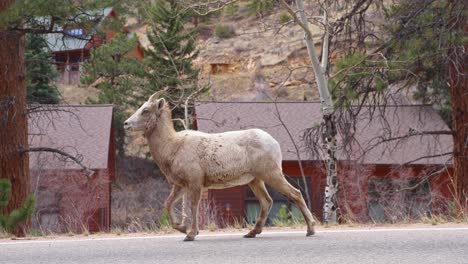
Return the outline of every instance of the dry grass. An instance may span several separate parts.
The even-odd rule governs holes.
[[[0,239],[8,238],[12,237],[12,235],[2,228],[0,228]]]
[[[91,87],[82,87],[78,85],[72,85],[56,83],[57,88],[60,94],[62,99],[62,103],[71,104],[83,104],[86,102],[88,98],[97,98],[99,91],[98,89]]]

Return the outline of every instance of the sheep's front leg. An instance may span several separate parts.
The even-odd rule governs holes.
[[[192,227],[190,231],[187,235],[184,241],[192,241],[194,240],[196,235],[198,235],[198,209],[201,196],[201,189],[199,188],[195,188],[190,191],[191,201],[191,207]]]
[[[177,217],[173,209],[173,205],[181,198],[184,193],[181,187],[177,186],[178,185],[173,185],[172,188],[170,195],[168,197],[165,202],[165,207],[169,215],[170,221],[173,228],[183,233],[186,233],[186,226],[182,224],[182,225],[178,222]]]

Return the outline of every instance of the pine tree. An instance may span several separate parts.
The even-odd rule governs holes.
[[[143,78],[144,74],[144,70],[143,63],[128,53],[137,47],[137,37],[128,37],[126,34],[117,34],[110,42],[92,51],[91,55],[90,62],[84,65],[84,73],[81,82],[86,84],[90,84],[98,80],[100,92],[97,99],[87,101],[93,104],[114,104],[114,127],[116,135],[116,144],[117,154],[121,156],[125,155],[124,147],[125,133],[122,124],[126,117],[125,112],[129,108],[137,106],[142,103],[142,92],[145,82]]]
[[[0,215],[0,228],[1,228],[7,231],[11,231],[14,228],[20,223],[28,219],[32,214],[34,210],[35,201],[34,196],[30,195],[22,206],[17,209],[13,210],[10,214],[6,215]],[[7,206],[10,200],[11,196],[11,182],[7,179],[0,179],[0,209],[1,209]]]
[[[467,210],[468,200],[466,195],[468,187],[468,147],[466,143],[468,132],[467,122],[468,108],[466,97],[467,76],[466,71],[466,1],[458,0],[443,1],[419,0],[399,0],[391,4],[382,6],[385,15],[379,36],[380,44],[378,52],[374,51],[365,53],[358,49],[352,50],[336,64],[335,82],[331,82],[332,88],[339,97],[340,106],[348,107],[358,102],[358,105],[378,105],[379,109],[390,103],[385,94],[392,84],[397,84],[398,90],[411,91],[416,87],[415,97],[424,103],[435,106],[443,118],[450,127],[448,131],[422,131],[422,133],[430,133],[434,136],[441,135],[452,135],[454,144],[453,153],[440,154],[449,158],[448,154],[453,154],[453,170],[451,181],[454,186],[453,194],[458,197],[457,208]],[[377,58],[376,54],[381,54],[381,59]],[[352,54],[356,51],[362,54]],[[355,111],[352,116],[358,116]]]
[[[59,75],[53,66],[53,60],[45,39],[41,35],[33,34],[27,34],[26,37],[25,51],[26,61],[27,95],[28,103],[49,104],[55,104],[59,103],[59,94],[56,87],[50,82]]]
[[[425,0],[415,1],[403,0],[392,6],[387,13],[388,25],[384,28],[390,39],[386,56],[394,62],[389,66],[395,69],[388,77],[390,82],[401,80],[406,80],[410,84],[414,84],[417,90],[415,97],[424,103],[437,105],[444,119],[450,127],[452,115],[449,80],[449,65],[450,59],[447,54],[451,46],[460,44],[462,40],[450,31],[450,12],[445,1],[429,1]],[[422,9],[416,13],[415,9]],[[411,23],[407,22],[411,17]]]
[[[145,63],[148,68],[148,76],[151,91],[145,96],[149,96],[152,93],[167,88],[165,96],[167,100],[177,105],[181,104],[189,95],[195,91],[195,86],[198,75],[198,70],[194,69],[192,62],[197,57],[198,53],[195,47],[195,40],[194,36],[195,30],[185,30],[184,25],[187,21],[188,15],[178,1],[174,1],[158,0],[149,11],[149,21],[150,29],[148,33],[148,38],[151,44],[152,48],[145,49]],[[181,109],[176,108],[174,112],[175,118],[179,117],[183,117]]]
[[[96,1],[92,0],[88,1],[43,0],[29,1],[5,0],[0,2],[0,110],[0,178],[7,178],[13,181],[10,201],[6,207],[0,209],[0,214],[9,214],[16,209],[21,207],[27,199],[30,192],[29,157],[28,152],[23,151],[28,148],[27,95],[25,72],[25,33],[38,34],[46,34],[78,25],[84,25],[93,21],[96,17],[92,15],[84,14],[83,10],[100,10],[110,5],[111,0]],[[23,235],[21,224],[15,231],[16,235]]]

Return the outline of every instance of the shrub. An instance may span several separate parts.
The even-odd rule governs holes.
[[[292,223],[292,217],[291,213],[287,208],[287,206],[283,204],[278,211],[275,218],[272,220],[274,225],[277,226],[290,226]]]
[[[235,36],[235,31],[233,27],[229,25],[223,24],[217,24],[215,28],[215,36],[216,36],[222,39],[226,39]]]
[[[21,207],[12,211],[9,215],[0,215],[0,228],[6,231],[10,231],[15,228],[19,224],[27,220],[32,214],[34,209],[35,201],[33,196],[29,196]],[[10,200],[11,196],[11,182],[6,179],[0,179],[0,209],[7,206]]]
[[[275,5],[276,2],[273,0],[250,0],[247,6],[247,7],[249,10],[250,15],[258,15],[262,16],[266,14],[272,10]]]
[[[166,229],[171,228],[171,225],[169,217],[169,212],[165,209],[163,209],[160,216],[159,221],[160,229]]]
[[[284,24],[290,21],[291,19],[290,15],[288,13],[284,12],[280,14],[278,18],[278,22],[282,24]]]
[[[237,15],[239,10],[239,5],[236,3],[234,3],[227,6],[224,11],[226,16],[229,17],[233,17]]]

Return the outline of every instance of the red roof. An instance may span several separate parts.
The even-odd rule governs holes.
[[[37,147],[42,147],[55,148],[66,152],[74,156],[81,158],[84,165],[92,169],[97,169],[108,168],[108,163],[113,109],[112,105],[89,105],[85,106],[79,105],[75,106],[51,105],[40,109],[40,111],[33,111],[29,118],[29,136],[30,148]],[[79,165],[69,159],[65,160],[63,156],[48,152],[30,152],[30,169],[82,169]]]
[[[365,108],[358,117],[356,132],[357,143],[353,145],[351,160],[360,157],[359,161],[366,164],[401,164],[412,161],[424,156],[431,156],[450,152],[453,147],[452,137],[448,135],[425,135],[413,136],[403,140],[392,141],[378,145],[374,148],[370,149],[379,140],[378,136],[388,136],[384,121],[375,117],[370,121],[368,108]],[[297,155],[291,139],[279,120],[275,105],[271,102],[197,102],[195,109],[197,120],[197,126],[200,131],[211,133],[216,133],[234,130],[253,128],[261,128],[268,132],[280,143],[284,160],[297,160]],[[428,105],[399,105],[397,106],[388,106],[384,114],[391,130],[391,137],[407,135],[411,129],[415,131],[448,131],[449,129],[437,113]],[[301,159],[308,160],[309,158],[302,138],[306,129],[320,124],[322,120],[321,105],[317,102],[276,102],[281,117],[300,150]],[[415,164],[445,164],[451,156],[440,156],[442,157],[424,158],[411,163]],[[347,160],[346,156],[343,151],[339,149],[338,156],[340,160]]]

